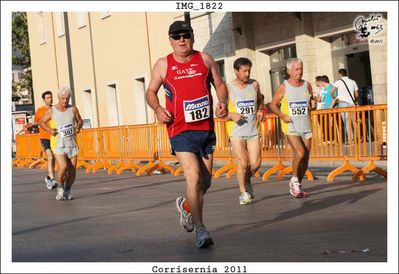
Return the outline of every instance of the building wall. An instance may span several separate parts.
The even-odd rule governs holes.
[[[331,45],[329,37],[356,31],[353,26],[354,19],[360,15],[366,17],[375,12],[327,13],[291,13],[233,13],[233,29],[240,28],[241,34],[235,33],[235,45],[236,53],[245,52],[248,56],[255,57],[253,62],[256,69],[254,74],[260,83],[266,86],[264,94],[267,100],[271,98],[270,81],[269,75],[265,73],[268,69],[268,51],[292,44],[296,44],[297,56],[304,61],[304,73],[303,78],[307,80],[314,86],[314,78],[318,75],[327,75],[332,82],[338,79],[338,68],[347,67],[346,57],[333,59]],[[360,46],[353,46],[348,50],[352,53],[360,52],[365,50],[369,52],[374,98],[378,98],[374,103],[386,103],[387,85],[386,61],[387,43],[380,45],[373,45],[369,43],[368,47]],[[377,37],[386,40],[386,30],[383,35]],[[251,54],[253,49],[260,54]],[[381,13],[386,19],[386,13]],[[383,29],[387,29],[386,22]]]
[[[150,14],[141,12],[133,13],[67,13],[68,21],[71,57],[68,61],[66,35],[57,34],[63,28],[59,24],[62,20],[57,13],[44,13],[46,32],[46,43],[39,44],[39,35],[35,28],[39,23],[39,13],[28,13],[28,20],[31,45],[34,91],[52,89],[55,93],[60,86],[70,86],[73,78],[73,87],[76,104],[83,118],[91,118],[92,126],[107,126],[112,125],[109,117],[115,114],[116,109],[110,108],[109,99],[109,86],[112,85],[116,88],[119,124],[133,124],[150,122],[154,121],[153,111],[146,106],[144,95],[150,79],[150,71],[157,59],[166,56],[171,50],[167,36],[168,27],[178,13],[162,13]],[[93,114],[89,117],[86,113],[87,103],[85,90],[91,90],[91,107]],[[35,92],[35,99],[40,99],[41,92]],[[163,104],[164,97],[161,91],[160,100]],[[72,69],[73,74],[69,75],[69,65]]]
[[[46,90],[56,91],[60,86],[69,86],[72,78],[76,102],[83,118],[92,118],[92,126],[110,126],[109,115],[116,112],[109,105],[110,85],[115,85],[116,89],[120,124],[135,124],[155,121],[153,111],[145,104],[144,93],[149,83],[151,69],[157,60],[171,52],[167,34],[168,28],[173,21],[184,19],[182,13],[148,13],[144,12],[124,13],[67,13],[67,28],[62,26],[64,19],[61,13],[45,13],[29,12],[28,17],[29,35],[31,47],[34,95],[37,109],[41,104],[41,93]],[[314,85],[314,77],[323,74],[329,76],[331,82],[337,79],[337,68],[347,65],[345,56],[333,58],[330,37],[353,32],[353,19],[360,14],[368,15],[369,13],[257,13],[228,12],[223,13],[214,12],[210,13],[191,13],[191,22],[195,36],[194,49],[210,53],[216,61],[224,60],[225,81],[230,81],[235,78],[233,63],[236,58],[245,57],[250,58],[253,64],[251,76],[259,82],[266,101],[270,101],[273,94],[270,75],[271,64],[270,51],[289,45],[295,45],[298,57],[304,60],[304,78]],[[362,51],[369,51],[375,103],[386,103],[387,85],[387,65],[386,43],[379,45],[370,44],[348,49],[355,53],[357,48]],[[87,94],[85,90],[91,90],[91,99],[92,117],[87,117]],[[45,39],[39,39],[39,24],[41,16],[44,20]],[[69,30],[71,59],[68,60],[66,35],[61,32]],[[165,102],[164,93],[161,87],[159,94],[161,105]],[[381,38],[387,40],[386,32]],[[73,74],[68,73],[71,65]]]
[[[42,17],[44,20],[44,33],[45,37],[44,41],[40,41],[39,37],[40,19],[41,15],[36,12],[28,12],[27,14],[30,50],[31,58],[32,75],[35,105],[36,109],[42,105],[42,100],[41,95],[44,91],[49,90],[56,91],[59,86],[57,72],[56,56],[53,35],[53,22],[51,13],[42,13]]]

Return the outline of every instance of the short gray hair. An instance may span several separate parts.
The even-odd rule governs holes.
[[[287,71],[290,71],[293,64],[296,63],[300,63],[303,67],[303,61],[301,59],[297,58],[292,58],[288,59],[287,63],[286,67],[287,65]]]
[[[72,96],[72,92],[70,88],[68,87],[61,87],[58,91],[57,93],[58,97],[62,95],[63,94],[67,95]]]

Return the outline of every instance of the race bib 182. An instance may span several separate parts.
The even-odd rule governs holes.
[[[59,127],[58,131],[61,137],[69,137],[73,135],[74,133],[74,128],[72,124],[69,124]]]
[[[306,101],[290,101],[289,103],[288,101],[289,111],[289,116],[297,116],[308,115],[308,102]]]
[[[183,102],[184,112],[185,122],[189,123],[204,120],[210,118],[210,104],[208,95],[206,95],[206,96],[192,100],[184,100]]]

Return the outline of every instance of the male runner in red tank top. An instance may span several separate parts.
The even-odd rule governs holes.
[[[189,233],[196,227],[197,247],[204,248],[212,245],[213,241],[203,223],[202,215],[203,203],[203,195],[210,186],[212,174],[213,153],[216,142],[213,120],[212,98],[210,84],[214,85],[219,100],[217,105],[216,116],[224,117],[228,114],[227,106],[228,92],[225,84],[218,73],[215,62],[209,54],[193,50],[194,36],[192,27],[186,21],[176,21],[169,26],[169,40],[174,52],[157,61],[153,68],[152,77],[147,90],[146,97],[148,104],[154,111],[159,121],[166,124],[172,148],[185,173],[187,184],[186,190],[187,198],[182,197],[176,198],[176,205],[180,215],[180,225]],[[164,108],[160,105],[157,93],[162,84],[164,88],[166,103]]]

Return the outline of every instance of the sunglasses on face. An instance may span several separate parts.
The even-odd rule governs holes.
[[[181,34],[175,33],[173,33],[169,35],[173,40],[180,40],[182,36],[185,39],[190,39],[192,36],[193,35],[189,32]]]

